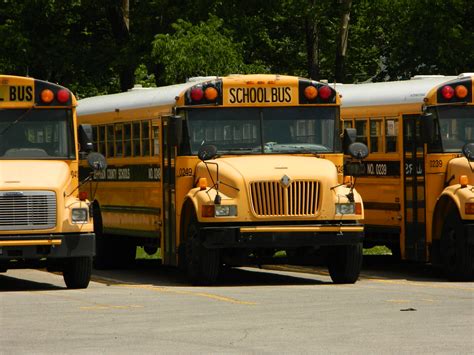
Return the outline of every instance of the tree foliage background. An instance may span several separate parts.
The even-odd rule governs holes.
[[[0,73],[30,76],[59,83],[70,88],[80,97],[116,92],[129,88],[135,84],[149,85],[165,85],[181,82],[192,76],[258,72],[296,75],[332,81],[337,77],[345,82],[378,81],[406,78],[418,74],[436,74],[453,75],[474,70],[474,0],[273,0],[103,0],[0,0]],[[348,8],[350,12],[346,53],[341,67],[336,60],[340,41],[341,18]]]

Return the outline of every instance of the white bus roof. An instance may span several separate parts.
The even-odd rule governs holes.
[[[447,81],[457,78],[457,76],[416,76],[409,80],[393,81],[372,83],[350,84],[336,84],[335,90],[341,95],[341,101],[342,107],[372,106],[379,105],[421,103],[431,89]]]
[[[188,88],[198,83],[196,81],[176,85],[152,88],[142,88],[138,87],[122,93],[98,96],[78,100],[77,115],[86,115],[109,112],[130,110],[132,109],[152,107],[167,105],[172,105],[176,102],[175,98]]]

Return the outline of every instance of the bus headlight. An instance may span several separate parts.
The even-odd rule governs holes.
[[[355,214],[356,211],[354,203],[336,203],[336,214],[344,215],[349,214]]]
[[[86,223],[88,220],[88,209],[86,208],[73,208],[71,212],[71,218],[73,223]]]
[[[237,206],[235,205],[215,205],[215,217],[222,217],[237,216]]]

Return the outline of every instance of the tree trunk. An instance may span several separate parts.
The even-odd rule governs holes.
[[[317,18],[317,14],[313,13],[316,11],[315,6],[316,0],[310,0],[309,10],[306,16],[305,21],[306,40],[307,52],[307,63],[308,75],[310,79],[318,80],[320,75],[319,48],[319,24]]]
[[[350,15],[352,0],[339,0],[341,7],[340,24],[339,33],[337,41],[336,64],[335,73],[335,77],[337,82],[344,82],[345,76],[345,61],[347,46]]]
[[[121,91],[126,91],[133,87],[135,78],[134,77],[135,65],[131,55],[130,56],[131,51],[129,47],[130,43],[129,14],[129,0],[113,0],[108,2],[107,13],[114,37],[119,50],[120,60],[118,67],[120,78]]]

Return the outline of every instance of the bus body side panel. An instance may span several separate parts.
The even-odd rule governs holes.
[[[96,180],[81,189],[94,196],[99,206],[103,225],[104,239],[108,234],[126,238],[133,244],[139,246],[161,247],[163,231],[163,192],[161,120],[157,119],[158,112],[164,111],[169,112],[169,108],[149,108],[119,112],[105,112],[81,117],[81,123],[92,125],[95,132],[95,145],[97,150],[106,156],[108,165],[106,170],[94,178]],[[112,141],[109,137],[109,132],[116,132],[117,126],[130,125],[131,137],[114,135]],[[87,174],[89,170],[83,161],[81,168],[82,175]],[[129,144],[128,139],[133,147],[133,154],[124,148]],[[114,154],[109,150],[114,146]],[[141,148],[141,154],[135,151]]]

